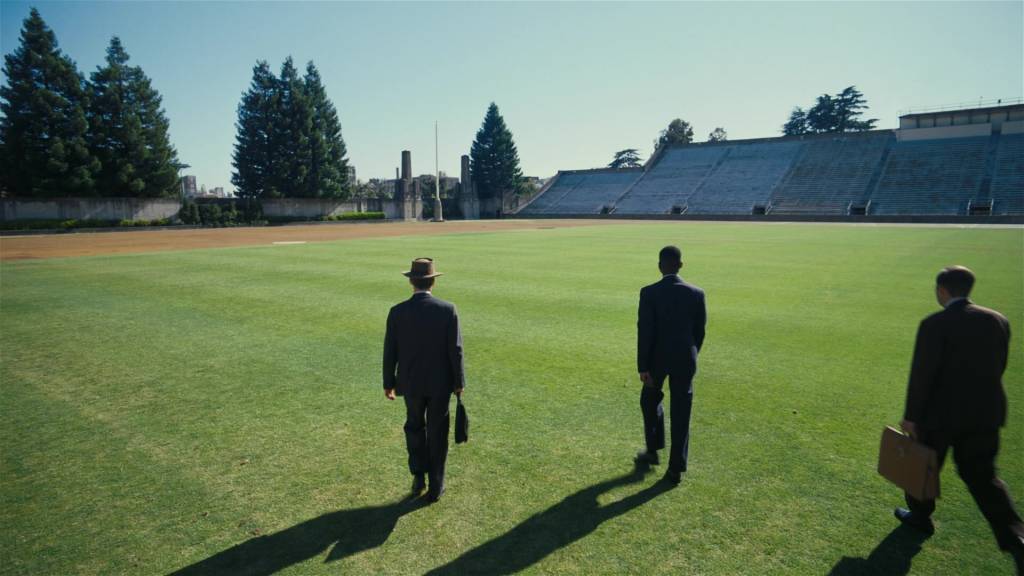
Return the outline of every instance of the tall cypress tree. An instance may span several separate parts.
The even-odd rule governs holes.
[[[94,193],[94,176],[100,170],[99,162],[90,154],[87,144],[86,94],[83,88],[83,80],[72,60],[60,51],[55,35],[34,7],[22,26],[20,46],[11,54],[5,56],[4,68],[7,84],[0,88],[0,109],[4,113],[0,123],[0,189],[9,195],[46,197],[59,196],[88,196]]]
[[[237,195],[244,198],[276,197],[281,195],[271,181],[271,167],[278,148],[278,139],[275,133],[275,124],[278,112],[277,80],[266,61],[258,61],[253,70],[253,77],[248,91],[244,93],[238,108],[237,133],[233,156],[234,171],[232,175],[232,182],[235,186]]]
[[[505,194],[518,191],[522,178],[517,151],[512,134],[506,126],[496,104],[492,102],[488,108],[485,118],[471,147],[471,168],[474,182],[480,198],[497,197],[504,197]]]
[[[89,85],[90,148],[103,165],[97,183],[97,191],[106,196],[123,197],[173,197],[179,193],[177,170],[178,162],[176,152],[168,138],[169,123],[160,106],[162,99],[140,67],[128,65],[129,56],[116,35],[107,47],[106,64],[92,73]]]
[[[346,158],[346,147],[342,137],[340,124],[335,107],[328,98],[319,73],[313,63],[308,62],[304,79],[305,91],[312,113],[310,137],[310,163],[303,191],[303,196],[316,197],[343,198],[348,197],[351,183],[348,182],[348,162]]]

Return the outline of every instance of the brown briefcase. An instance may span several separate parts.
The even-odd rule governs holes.
[[[918,442],[893,427],[887,426],[882,433],[878,466],[878,472],[884,477],[918,500],[932,500],[939,498],[939,471],[936,451]]]

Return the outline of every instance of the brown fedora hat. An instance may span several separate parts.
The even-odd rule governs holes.
[[[402,273],[409,278],[433,278],[441,275],[444,273],[435,272],[432,258],[418,258],[412,261],[410,270]]]

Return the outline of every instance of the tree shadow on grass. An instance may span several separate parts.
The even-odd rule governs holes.
[[[887,535],[866,558],[843,557],[829,572],[829,576],[854,576],[875,575],[898,576],[905,575],[910,572],[912,559],[922,548],[922,544],[929,536],[916,529],[904,525],[900,525]]]
[[[273,534],[253,538],[201,561],[171,573],[176,576],[230,575],[234,574],[257,575],[269,575],[318,555],[333,545],[326,562],[338,560],[383,544],[393,531],[400,517],[425,505],[423,498],[405,500],[382,506],[373,506],[328,513]]]
[[[671,489],[670,485],[660,482],[616,502],[599,507],[598,496],[617,487],[640,482],[645,476],[645,470],[635,470],[631,473],[608,480],[574,493],[548,509],[529,518],[511,530],[465,553],[454,560],[427,573],[429,576],[475,574],[501,575],[515,573],[525,569],[554,552],[590,534],[604,522],[632,510]]]

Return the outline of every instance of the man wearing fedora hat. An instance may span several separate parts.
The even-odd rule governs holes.
[[[429,479],[428,500],[436,502],[445,492],[445,465],[448,451],[449,409],[451,394],[461,395],[465,384],[462,342],[457,312],[454,305],[433,296],[431,292],[436,277],[443,274],[435,271],[432,258],[417,258],[405,274],[414,290],[411,298],[392,307],[388,315],[383,355],[383,385],[386,397],[390,400],[403,395],[406,407],[405,431],[409,468],[414,478],[412,490],[416,496],[425,490]]]

